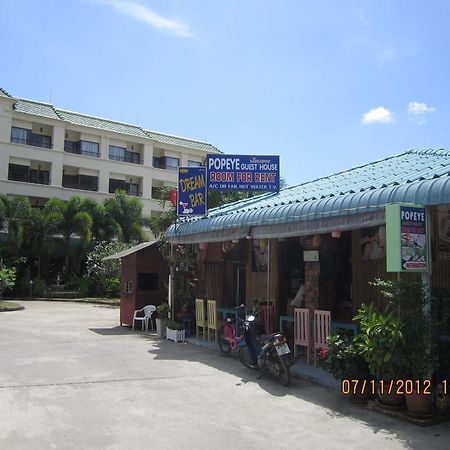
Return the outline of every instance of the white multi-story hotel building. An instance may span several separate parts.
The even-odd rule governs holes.
[[[42,206],[47,199],[55,197],[66,200],[75,195],[92,198],[100,202],[114,193],[118,189],[124,189],[128,194],[142,198],[144,215],[155,215],[162,211],[157,199],[158,188],[164,185],[177,186],[178,166],[194,166],[203,164],[206,154],[220,151],[208,143],[151,131],[138,126],[59,109],[50,104],[13,97],[0,87],[0,191],[9,195],[29,196],[32,206]]]

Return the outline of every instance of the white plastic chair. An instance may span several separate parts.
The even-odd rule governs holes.
[[[152,332],[153,330],[153,326],[152,315],[156,310],[156,306],[152,305],[147,305],[141,309],[137,310],[134,311],[132,330],[134,331],[135,320],[136,321],[141,321],[142,323],[142,330],[144,330],[144,325],[145,327],[145,331],[148,332],[148,325],[149,321],[150,321]],[[140,313],[144,313],[143,317]]]

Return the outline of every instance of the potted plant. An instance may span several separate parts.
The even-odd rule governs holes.
[[[374,378],[377,384],[378,390],[378,396],[381,403],[388,406],[397,407],[403,404],[403,395],[397,394],[397,390],[388,388],[393,383],[396,388],[396,382],[403,377],[401,360],[402,354],[403,324],[394,314],[389,305],[384,312],[377,312],[373,304],[368,305],[362,304],[354,320],[360,320],[360,334],[355,337],[355,342],[356,346],[368,365],[370,373]]]
[[[382,292],[391,302],[397,315],[404,325],[402,332],[402,340],[401,363],[404,368],[404,388],[406,404],[409,412],[414,415],[425,416],[429,414],[432,408],[433,394],[431,387],[431,379],[438,362],[436,347],[436,339],[433,339],[433,331],[435,324],[427,307],[427,292],[422,282],[414,282],[402,280],[386,281],[377,280],[376,284],[382,288]]]
[[[172,340],[175,342],[184,342],[185,340],[185,331],[182,325],[179,323],[173,321],[169,321],[166,326],[166,339],[168,340]]]
[[[165,338],[166,336],[166,331],[167,323],[169,322],[169,318],[170,307],[168,303],[163,303],[159,305],[158,304],[156,311],[157,313],[156,324],[158,336],[161,338]]]
[[[348,397],[351,401],[360,402],[364,402],[369,398],[371,390],[370,383],[372,379],[367,362],[361,355],[358,348],[353,339],[345,335],[333,335],[328,338],[326,351],[322,349],[321,356],[324,368],[332,374],[337,380],[341,381],[341,392]]]

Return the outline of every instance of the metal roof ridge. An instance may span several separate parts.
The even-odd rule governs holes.
[[[428,148],[416,148],[418,149],[413,148],[408,151],[408,153],[411,153],[423,155],[447,156],[450,156],[450,151],[448,151],[443,148],[438,149]]]
[[[176,138],[198,143],[205,144],[212,146],[215,148],[212,144],[208,142],[190,138],[182,136],[175,135],[152,130],[144,128],[141,129],[146,133],[152,133],[157,134],[163,136]]]
[[[43,106],[50,107],[55,114],[62,120],[65,121],[65,120],[59,113],[53,104],[45,102],[29,99],[27,99],[19,97],[12,97],[13,99],[18,101],[14,104],[14,105],[19,102],[24,101],[22,102],[27,102]]]
[[[13,97],[9,92],[4,89],[5,88],[0,87],[0,91],[6,96],[10,98],[14,98]]]
[[[136,125],[112,119],[109,119],[98,116],[89,115],[87,114],[74,111],[67,110],[59,108],[56,108],[56,110],[66,113],[72,114],[80,116],[99,120],[103,121],[120,125],[124,125],[139,129],[139,130],[144,131],[139,125]]]
[[[181,136],[155,131],[141,127],[141,126],[125,122],[93,115],[56,107],[53,104],[41,101],[18,97],[14,97],[1,87],[0,90],[13,99],[19,101],[29,102],[31,103],[50,107],[60,119],[67,122],[67,120],[61,116],[61,113],[66,113],[76,115],[82,117],[99,120],[118,125],[128,126],[140,131],[151,139],[153,138],[148,133],[152,133],[171,138],[182,139],[190,142],[208,145],[220,153],[224,153],[212,144],[208,142]]]
[[[399,157],[411,152],[411,149],[398,154],[383,158],[373,161],[357,166],[353,167],[349,169],[334,173],[327,176],[320,177],[315,179],[304,182],[297,185],[287,187],[282,191],[286,190],[296,188],[314,183],[318,181],[327,179],[331,179],[339,175],[351,172],[351,171],[356,170],[379,163],[383,161],[387,161],[391,159]]]
[[[16,100],[20,101],[24,101],[36,104],[44,105],[45,106],[49,106],[54,108],[54,106],[53,104],[41,101],[35,100],[19,97],[12,97]]]

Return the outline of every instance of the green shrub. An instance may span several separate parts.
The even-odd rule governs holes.
[[[9,290],[10,290],[14,287],[16,278],[16,269],[14,268],[2,267],[0,269],[0,299],[3,295],[3,292]]]
[[[183,325],[179,323],[172,321],[171,321],[167,324],[167,328],[172,329],[170,330],[175,330],[180,331],[184,329]]]

